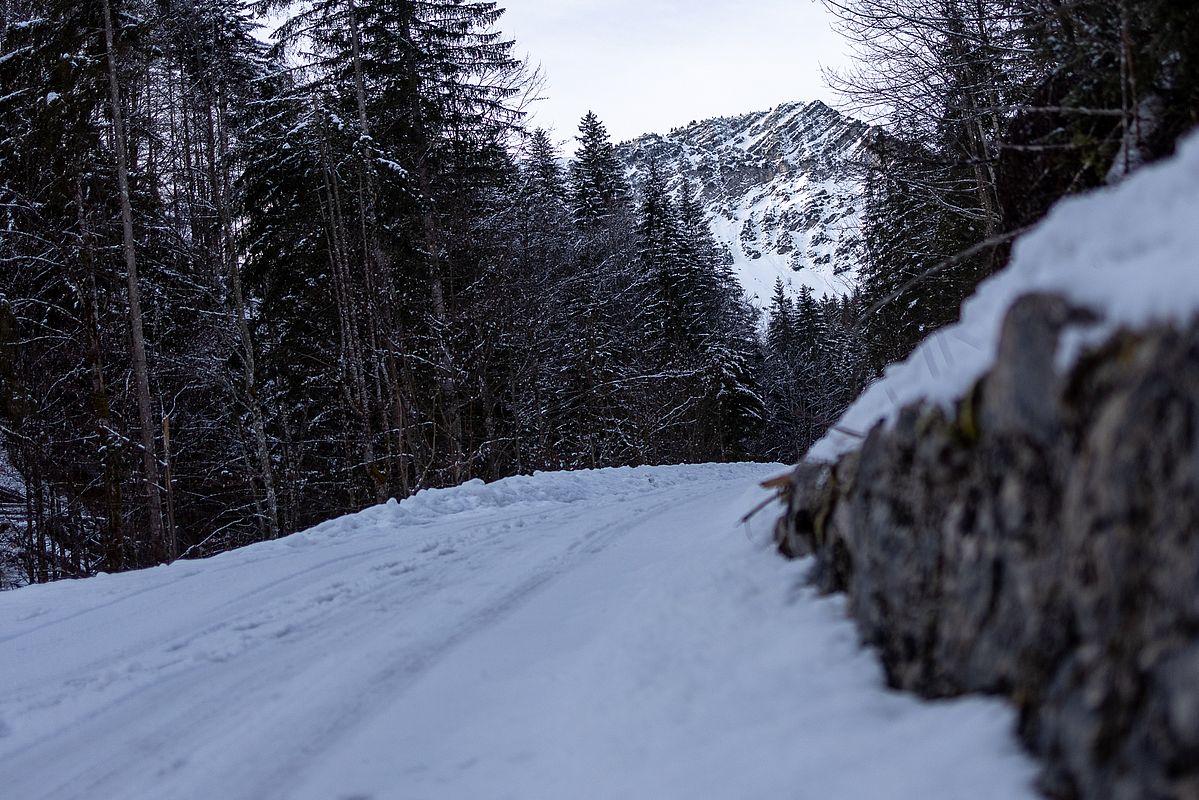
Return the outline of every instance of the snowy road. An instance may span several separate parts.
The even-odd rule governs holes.
[[[378,800],[836,798],[1027,798],[1034,769],[1010,736],[1011,716],[999,703],[980,700],[930,704],[885,691],[875,657],[861,649],[837,599],[818,599],[798,584],[806,565],[785,563],[766,550],[768,514],[747,529],[736,520],[762,496],[754,482],[779,470],[759,465],[706,466],[548,474],[433,492],[334,521],[302,534],[203,561],[0,593],[0,798]]]

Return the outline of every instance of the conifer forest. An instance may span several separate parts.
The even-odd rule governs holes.
[[[0,503],[19,504],[21,524],[0,524],[0,572],[30,583],[132,569],[266,541],[415,491],[544,470],[752,460],[795,462],[882,369],[957,315],[963,297],[1007,262],[1011,243],[1063,196],[1118,181],[1141,164],[1169,155],[1179,134],[1199,121],[1199,8],[1176,0],[824,0],[867,66],[831,76],[851,112],[875,124],[856,168],[864,187],[858,284],[841,296],[778,290],[759,310],[746,297],[691,182],[654,165],[635,188],[602,119],[589,113],[572,133],[549,134],[524,120],[540,89],[537,70],[515,57],[500,3],[456,0],[0,0],[0,467],[19,476],[23,492],[0,491]]]

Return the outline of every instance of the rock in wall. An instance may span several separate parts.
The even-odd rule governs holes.
[[[833,465],[802,464],[794,473],[787,511],[775,529],[779,548],[786,556],[815,555],[814,580],[826,591],[844,591],[864,641],[878,649],[893,686],[936,698],[981,691],[1006,695],[1019,711],[1019,735],[1044,765],[1042,791],[1053,798],[1199,798],[1199,322],[1183,330],[1164,327],[1118,334],[1059,376],[1053,364],[1062,327],[1087,316],[1055,296],[1029,295],[1014,303],[1006,318],[995,365],[952,413],[923,405],[906,408],[892,427],[876,426],[858,449]]]

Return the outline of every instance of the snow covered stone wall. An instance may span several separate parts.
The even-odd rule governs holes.
[[[863,638],[879,650],[891,684],[935,698],[980,691],[1007,696],[1019,711],[1019,735],[1044,764],[1043,790],[1054,798],[1194,797],[1199,785],[1199,224],[1199,138],[1192,136],[1174,160],[1146,169],[1120,187],[1064,203],[1017,248],[1011,268],[984,285],[964,309],[962,322],[932,337],[908,360],[874,384],[796,472],[787,512],[775,529],[784,555],[816,554],[816,582],[826,591],[844,591]]]
[[[1065,369],[1087,345],[1101,342],[1121,327],[1136,328],[1158,322],[1187,323],[1199,309],[1199,132],[1181,143],[1177,157],[1143,169],[1118,186],[1061,201],[1038,228],[1015,243],[1011,265],[985,282],[962,306],[961,320],[930,335],[906,361],[889,367],[884,377],[869,386],[835,426],[808,454],[808,459],[829,461],[859,446],[862,436],[879,420],[893,421],[904,406],[927,399],[949,409],[995,362],[1001,324],[1005,314],[1019,296],[1033,292],[1056,294],[1090,313],[1070,321],[1057,357],[1058,370]]]

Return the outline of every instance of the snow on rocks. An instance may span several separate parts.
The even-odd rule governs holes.
[[[963,304],[960,322],[933,333],[903,362],[893,365],[862,393],[831,431],[808,451],[807,460],[830,461],[860,445],[860,437],[881,420],[892,423],[902,407],[924,399],[947,407],[959,398],[994,364],[1000,329],[1006,311],[1019,296],[1034,292],[1057,293],[1074,305],[1096,312],[1098,322],[1066,331],[1057,360],[1059,369],[1068,368],[1088,343],[1100,341],[1121,327],[1138,328],[1157,322],[1187,323],[1199,308],[1199,132],[1181,142],[1177,156],[1144,168],[1117,186],[1061,201],[1037,228],[1016,242],[1010,266],[988,280]]]

